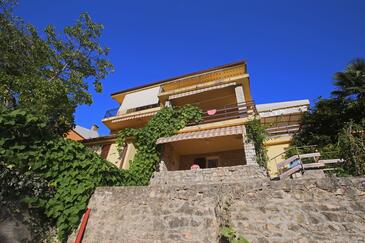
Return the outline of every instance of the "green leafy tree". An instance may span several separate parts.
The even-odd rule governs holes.
[[[26,24],[21,18],[13,16],[11,10],[15,1],[8,1],[0,0],[0,44],[1,48],[0,57],[0,106],[14,109],[21,108],[40,115],[46,120],[48,129],[56,134],[62,134],[68,131],[74,124],[73,114],[77,106],[81,104],[92,104],[92,99],[89,87],[91,83],[97,92],[102,92],[101,82],[112,69],[111,63],[106,59],[108,54],[109,50],[100,46],[100,38],[103,28],[101,24],[94,23],[88,14],[83,13],[74,25],[65,27],[62,34],[58,33],[52,25],[47,26],[41,35],[31,24]]]
[[[344,127],[347,122],[352,121],[355,123],[360,123],[365,117],[365,59],[355,59],[354,61],[350,62],[343,72],[337,72],[334,76],[336,89],[332,93],[333,97],[326,99],[320,98],[316,101],[314,106],[304,115],[301,121],[301,129],[294,138],[294,145],[298,146],[307,145],[317,145],[321,147],[331,144],[336,144],[338,140],[338,135]]]
[[[295,146],[316,145],[320,147],[337,142],[338,134],[343,127],[343,122],[349,119],[348,106],[347,102],[342,99],[323,99],[319,98],[315,103],[313,107],[307,112],[303,116],[301,120],[301,128],[297,134],[294,137],[293,141]]]
[[[315,104],[301,119],[301,129],[294,137],[293,142],[293,146],[317,145],[318,150],[326,157],[326,153],[331,157],[338,156],[345,159],[344,168],[343,172],[355,175],[364,173],[362,168],[363,164],[362,147],[364,137],[360,137],[356,136],[350,132],[351,127],[361,127],[365,118],[365,59],[356,59],[347,65],[344,71],[338,72],[334,75],[336,89],[332,93],[332,97],[327,99],[318,99]]]
[[[365,101],[365,59],[358,58],[354,60],[348,64],[344,71],[336,73],[334,77],[335,81],[334,85],[339,88],[331,93],[338,98],[344,98],[354,100],[360,100]]]

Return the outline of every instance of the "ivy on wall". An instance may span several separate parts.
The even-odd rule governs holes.
[[[10,191],[16,191],[17,198],[26,198],[27,207],[36,207],[43,210],[48,219],[49,223],[56,225],[58,237],[61,241],[65,241],[69,233],[76,228],[87,206],[88,201],[97,186],[147,185],[159,160],[160,151],[156,143],[158,138],[171,135],[191,122],[199,121],[202,116],[201,112],[198,108],[191,106],[186,106],[178,109],[164,108],[151,119],[145,127],[138,129],[125,129],[118,135],[118,143],[123,144],[126,137],[133,136],[135,145],[138,151],[128,170],[120,170],[80,143],[68,140],[50,133],[45,129],[47,125],[41,117],[33,115],[22,109],[11,110],[7,109],[0,109],[0,160],[3,164],[0,168],[1,172],[0,181],[2,188],[0,196],[8,196]],[[8,179],[8,168],[13,168],[21,175],[33,174],[41,178],[46,184],[46,189],[53,193],[44,193],[40,198],[38,194],[29,194],[28,187],[19,188],[14,181]]]
[[[158,138],[170,136],[174,135],[177,131],[185,127],[190,122],[199,122],[202,118],[202,113],[200,109],[191,105],[187,105],[173,110],[171,107],[165,107],[162,109],[142,128],[135,129],[131,128],[126,128],[119,132],[117,142],[119,149],[125,145],[125,139],[128,137],[133,137],[137,152],[134,158],[130,163],[130,169],[125,171],[125,185],[147,185],[159,161],[160,155],[160,147],[155,144]]]
[[[102,159],[96,154],[80,143],[64,139],[47,133],[46,125],[41,118],[19,109],[15,110],[1,109],[0,114],[0,161],[5,165],[0,168],[3,176],[8,168],[13,168],[21,175],[33,174],[40,177],[46,181],[47,185],[53,193],[51,194],[42,194],[42,197],[36,194],[28,195],[26,190],[22,190],[22,187],[14,187],[14,180],[9,180],[5,176],[0,177],[0,182],[3,194],[7,191],[14,190],[18,198],[27,198],[26,202],[28,203],[29,207],[37,207],[43,209],[44,214],[48,217],[49,222],[56,225],[58,234],[60,240],[65,240],[69,233],[78,226],[79,221],[85,210],[88,201],[96,186],[107,186],[123,184],[124,180],[124,173],[108,162]]]
[[[254,143],[257,160],[258,164],[263,167],[267,168],[267,164],[268,160],[267,151],[265,146],[264,143],[269,137],[266,128],[263,124],[261,124],[260,120],[255,118],[255,119],[249,121],[245,124],[248,140],[253,142]]]

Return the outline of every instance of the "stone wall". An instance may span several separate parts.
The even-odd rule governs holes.
[[[220,167],[216,168],[212,168],[193,170],[169,171],[154,172],[153,177],[150,182],[151,185],[186,185],[205,184],[228,183],[244,182],[255,178],[266,179],[266,171],[262,168],[258,166],[252,165],[239,165],[241,166]]]
[[[201,184],[195,185],[173,185],[141,187],[120,187],[98,188],[92,197],[89,204],[91,211],[83,242],[191,242],[218,242],[220,226],[229,225],[252,242],[365,242],[365,178],[360,178],[343,178],[301,179],[281,181],[270,181],[259,179],[236,183]]]

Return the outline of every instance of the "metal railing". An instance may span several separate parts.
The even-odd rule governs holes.
[[[294,155],[298,155],[301,153],[316,152],[317,145],[307,145],[309,146],[291,147],[290,147],[283,152],[270,159],[269,163],[275,163],[275,165],[276,165],[284,159],[286,159]]]
[[[344,161],[341,159],[334,159],[337,155],[338,151],[319,151],[317,145],[309,145],[307,146],[295,147],[291,147],[285,151],[270,159],[269,163],[274,163],[278,171],[278,175],[276,178],[282,179],[286,177],[290,176],[294,173],[300,171],[304,174],[305,169],[313,169],[324,168],[328,165],[334,166]]]
[[[298,132],[300,128],[300,126],[299,124],[285,125],[275,125],[274,123],[274,126],[270,126],[270,127],[266,129],[267,133],[268,133],[273,136],[280,134],[292,134]]]
[[[249,102],[245,102],[225,105],[221,107],[204,110],[203,113],[202,120],[198,122],[194,122],[187,124],[190,125],[195,125],[216,122],[237,118],[248,117],[250,113],[255,114],[257,114],[256,108],[254,103],[255,102],[251,101]]]
[[[117,116],[119,108],[120,107],[116,108],[115,108],[107,110],[104,116],[104,120],[105,118],[109,118],[112,117]]]

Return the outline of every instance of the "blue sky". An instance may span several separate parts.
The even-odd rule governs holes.
[[[41,30],[48,24],[54,24],[59,31],[66,25],[73,24],[81,12],[88,12],[96,22],[102,23],[105,28],[102,39],[102,44],[111,48],[110,59],[116,70],[104,80],[104,89],[102,94],[93,94],[94,102],[91,106],[81,106],[76,110],[76,123],[89,128],[94,123],[99,124],[101,134],[107,134],[108,130],[101,122],[106,110],[117,107],[117,103],[111,99],[110,94],[119,90],[243,59],[247,61],[251,80],[251,86],[253,97],[257,103],[273,102],[307,98],[312,101],[319,96],[327,97],[332,89],[332,76],[334,72],[342,70],[349,61],[356,57],[365,57],[365,0],[255,0],[224,0],[219,1],[211,0],[156,0],[152,1],[72,0],[53,1],[45,0],[35,0],[29,1],[21,0],[15,13],[34,25]]]

